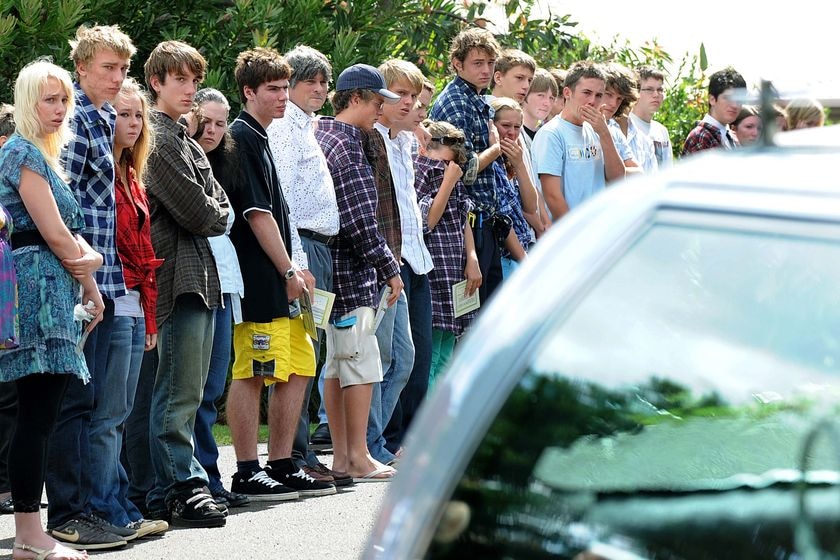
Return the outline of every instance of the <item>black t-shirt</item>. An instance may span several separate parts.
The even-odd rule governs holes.
[[[533,140],[537,131],[531,129],[526,126],[523,125],[522,128],[529,137]]]
[[[238,155],[237,161],[239,168],[234,186],[229,195],[236,217],[230,236],[237,252],[244,283],[245,296],[242,300],[243,321],[262,323],[267,323],[277,318],[289,317],[289,305],[286,294],[285,279],[262,249],[245,216],[252,212],[270,212],[276,221],[287,251],[291,252],[291,235],[289,221],[289,210],[282,192],[264,128],[248,112],[242,111],[230,127]]]

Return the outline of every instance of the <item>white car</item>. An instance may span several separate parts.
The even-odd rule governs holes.
[[[687,158],[663,174],[631,179],[602,193],[563,219],[487,306],[459,348],[449,370],[430,396],[409,435],[399,473],[388,492],[364,557],[380,559],[669,559],[830,558],[840,549],[840,126],[778,134],[777,145],[729,152],[713,151]]]

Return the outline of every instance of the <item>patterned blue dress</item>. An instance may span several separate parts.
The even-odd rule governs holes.
[[[34,373],[73,374],[85,381],[90,380],[83,354],[77,352],[76,347],[81,335],[81,323],[74,320],[73,312],[75,304],[80,301],[80,286],[64,268],[49,248],[43,244],[17,248],[13,252],[18,284],[19,326],[19,348],[0,351],[0,381],[11,381]],[[0,150],[0,204],[6,209],[14,221],[15,232],[34,231],[36,227],[28,213],[18,192],[22,168],[25,167],[41,176],[48,182],[62,219],[72,233],[80,232],[84,227],[84,218],[80,208],[68,185],[51,169],[38,149],[30,142],[14,134]]]

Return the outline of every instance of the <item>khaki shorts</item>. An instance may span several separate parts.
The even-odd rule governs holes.
[[[302,318],[298,317],[294,319],[279,318],[269,323],[244,322],[234,326],[233,344],[235,356],[232,372],[233,379],[247,379],[253,377],[263,377],[266,386],[279,382],[286,382],[291,374],[311,377],[315,375],[316,361],[311,340],[305,331]]]
[[[326,379],[339,379],[341,388],[353,385],[381,382],[383,377],[378,345],[373,329],[374,311],[371,307],[359,307],[341,318],[357,316],[356,324],[348,328],[338,329],[333,324],[329,324],[326,330],[326,360],[322,372]]]

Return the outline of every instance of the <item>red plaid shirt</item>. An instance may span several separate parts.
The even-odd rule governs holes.
[[[164,261],[155,257],[151,241],[150,216],[145,190],[141,189],[136,179],[134,169],[128,165],[128,179],[131,197],[129,197],[119,175],[115,179],[115,192],[117,220],[117,251],[122,263],[126,287],[139,291],[141,303],[144,313],[147,334],[157,334],[156,309],[158,292],[155,271]]]

